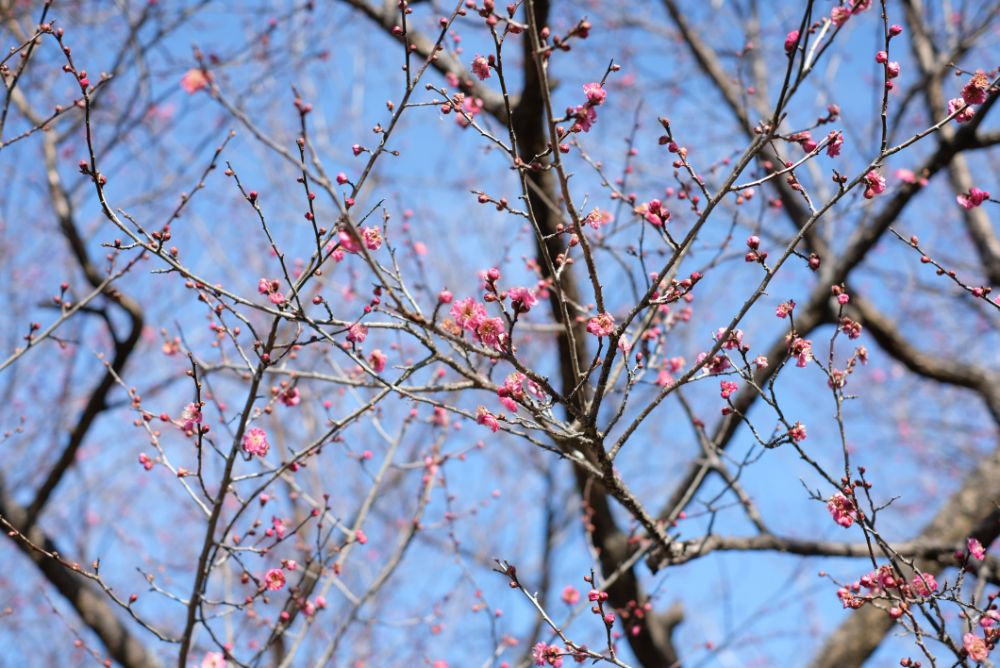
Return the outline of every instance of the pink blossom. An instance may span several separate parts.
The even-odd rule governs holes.
[[[561,598],[564,603],[571,606],[576,605],[580,599],[580,594],[579,590],[571,585],[567,585],[562,592]]]
[[[966,106],[965,100],[962,98],[954,98],[949,100],[947,110],[949,115],[953,114],[960,109],[962,109],[953,119],[958,123],[962,123],[967,122],[972,119],[975,114],[975,108],[971,105]]]
[[[591,318],[586,327],[586,331],[598,337],[610,336],[613,332],[615,323],[612,315],[605,312]]]
[[[438,295],[438,302],[441,304],[450,304],[453,298],[453,294],[447,290],[442,290]]]
[[[871,0],[855,0],[852,10],[852,14],[858,14],[870,8]]]
[[[278,590],[285,586],[286,580],[283,570],[275,568],[276,569],[271,569],[266,572],[264,579],[267,589],[272,590]]]
[[[828,134],[832,137],[828,144],[826,150],[828,157],[834,157],[839,156],[844,142],[843,134],[840,132],[834,131]]]
[[[369,364],[376,373],[381,373],[385,368],[387,361],[387,356],[380,349],[376,349],[369,354]]]
[[[898,62],[894,61],[890,61],[886,66],[886,74],[888,79],[892,79],[898,77],[900,70],[900,66]]]
[[[300,393],[297,387],[289,387],[279,394],[279,399],[285,406],[292,407],[298,406],[301,400]]]
[[[536,666],[543,666],[547,665],[556,668],[561,668],[563,662],[562,653],[558,647],[554,645],[548,645],[543,642],[539,642],[533,647],[532,656]]]
[[[792,336],[788,349],[790,355],[797,358],[797,366],[804,369],[812,358],[812,345],[811,341],[802,338],[798,336]]]
[[[469,126],[470,122],[469,118],[473,118],[481,112],[484,107],[484,103],[482,99],[469,96],[465,96],[462,101],[461,108],[464,114],[456,114],[455,118],[456,122],[460,127],[465,128]]]
[[[476,335],[483,344],[487,346],[498,350],[502,348],[503,343],[506,338],[506,334],[503,320],[497,316],[493,318],[485,318],[480,322],[475,331]]]
[[[830,497],[827,503],[827,508],[836,523],[845,528],[849,528],[854,522],[857,516],[856,508],[853,502],[841,493],[839,493]]]
[[[845,7],[834,7],[831,11],[830,19],[837,26],[842,26],[850,18],[851,14],[850,10]]]
[[[485,306],[475,301],[470,297],[456,302],[451,306],[450,313],[460,327],[469,330],[476,330],[486,316],[486,311]]]
[[[739,329],[733,329],[729,333],[724,342],[722,348],[728,350],[732,350],[741,349],[743,346],[743,332]],[[714,340],[719,341],[726,332],[726,328],[719,328],[713,335]]]
[[[807,435],[806,428],[801,422],[797,422],[788,430],[788,434],[791,439],[796,442],[800,442],[806,439]]]
[[[613,219],[611,214],[598,208],[594,208],[585,218],[584,220],[588,225],[594,229],[598,229],[604,225],[610,223]]]
[[[914,577],[912,581],[912,587],[913,591],[920,596],[929,597],[933,592],[937,590],[939,585],[933,575],[929,573],[924,573]]]
[[[877,194],[881,194],[885,191],[886,185],[885,179],[874,170],[871,170],[865,175],[864,180],[867,185],[863,195],[867,199],[871,199]]]
[[[791,53],[795,48],[798,41],[800,35],[799,31],[795,30],[788,33],[784,41],[784,49],[787,53]]]
[[[226,663],[224,657],[220,652],[209,652],[205,654],[199,668],[226,668]]]
[[[181,429],[186,432],[193,432],[202,421],[202,415],[200,406],[194,403],[189,403],[182,412],[181,419]]]
[[[531,290],[525,287],[516,287],[508,290],[508,296],[510,297],[512,306],[516,312],[526,313],[537,303],[537,299]]]
[[[363,530],[359,528],[354,532],[356,543],[363,545],[367,544],[368,540],[366,535]]]
[[[972,633],[967,633],[963,635],[963,646],[968,653],[970,658],[976,661],[985,661],[988,657],[989,651],[984,639]]]
[[[361,235],[367,249],[373,251],[379,250],[383,240],[380,230],[377,227],[369,226],[361,229]]]
[[[364,325],[360,323],[355,323],[349,327],[348,331],[347,340],[350,342],[359,344],[363,343],[367,336],[368,332],[368,328]]]
[[[974,538],[969,538],[967,542],[969,553],[978,560],[985,560],[985,552],[984,548],[978,539]]]
[[[588,103],[594,106],[600,106],[605,102],[607,94],[600,83],[592,82],[583,85],[583,89],[588,101]]]
[[[977,70],[977,72],[963,88],[962,93],[962,98],[968,105],[977,104],[983,104],[987,98],[987,90],[989,86],[989,80],[985,73],[981,70]]]
[[[757,369],[765,369],[769,367],[769,363],[765,355],[759,355],[754,359],[753,363]]]
[[[487,409],[483,406],[479,406],[477,410],[477,418],[476,420],[478,424],[486,426],[494,433],[498,431],[499,427],[499,423],[496,417]]]
[[[195,93],[207,87],[212,79],[211,75],[198,68],[191,68],[183,76],[180,83],[182,89],[190,95]]]
[[[255,427],[246,431],[242,439],[242,449],[249,454],[264,457],[267,453],[269,449],[269,444],[267,440],[266,432],[262,429]]]
[[[593,106],[587,105],[580,105],[571,110],[570,115],[574,117],[576,121],[573,126],[573,131],[579,131],[588,132],[597,120],[597,113]]]
[[[990,197],[990,193],[974,187],[967,193],[964,193],[957,196],[956,199],[959,205],[966,209],[971,209],[979,206]]]
[[[727,399],[738,390],[738,383],[731,381],[720,381],[720,386],[721,390],[720,394],[723,399]]]
[[[484,57],[480,55],[475,58],[472,62],[472,66],[471,67],[473,72],[480,80],[484,80],[490,77],[490,68],[488,60]]]
[[[796,304],[794,300],[790,300],[778,305],[776,308],[775,315],[779,318],[785,319],[793,310]]]

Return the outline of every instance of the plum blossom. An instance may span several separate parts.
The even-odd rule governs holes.
[[[959,205],[966,209],[971,209],[979,206],[990,197],[990,193],[974,187],[967,193],[964,193],[957,196],[956,199]]]
[[[720,394],[723,399],[727,399],[738,390],[738,383],[731,381],[720,381]]]
[[[975,558],[980,561],[985,559],[985,549],[978,539],[974,538],[969,538],[967,542],[969,553]]]
[[[793,441],[798,442],[805,440],[807,436],[806,427],[802,423],[797,421],[788,431],[788,435]]]
[[[199,68],[191,68],[182,77],[180,84],[184,91],[191,95],[207,87],[212,79],[211,75]]]
[[[275,568],[267,571],[264,577],[264,579],[267,589],[275,591],[284,587],[286,580],[283,570]]]
[[[989,80],[986,74],[981,70],[977,70],[974,76],[970,80],[962,89],[962,98],[968,105],[979,104],[983,104],[987,98],[987,90],[989,87]]]
[[[851,11],[845,7],[840,6],[832,8],[830,16],[831,20],[838,27],[843,25],[851,17]]]
[[[834,157],[839,156],[844,142],[843,133],[834,131],[828,134],[831,138],[827,146],[826,150],[828,157]]]
[[[472,61],[472,65],[471,67],[473,72],[480,80],[484,80],[490,77],[490,67],[487,58],[479,55]]]
[[[812,358],[812,345],[811,341],[802,338],[796,335],[789,335],[790,340],[788,350],[790,355],[797,358],[797,366],[804,369]]]
[[[865,175],[864,180],[866,187],[864,193],[864,197],[867,199],[871,199],[877,194],[881,194],[885,191],[886,185],[885,179],[874,170],[871,170]]]
[[[534,647],[532,651],[532,657],[536,666],[543,666],[547,665],[556,668],[561,668],[563,665],[562,653],[558,647],[554,645],[548,645],[543,642],[539,642]]]
[[[976,109],[971,105],[966,106],[966,101],[962,98],[954,98],[949,100],[947,110],[949,115],[953,114],[960,109],[962,110],[953,118],[958,123],[964,123],[970,121],[975,114]]]
[[[583,89],[587,99],[588,103],[594,106],[600,106],[605,102],[607,93],[599,82],[592,82],[583,85]]]
[[[784,49],[786,53],[790,53],[794,50],[799,39],[800,33],[796,30],[788,33],[784,41]]]
[[[476,420],[478,424],[488,427],[494,433],[499,430],[499,423],[496,417],[487,409],[483,406],[479,406],[477,409],[477,416]]]
[[[568,585],[562,590],[561,600],[568,605],[572,606],[577,604],[580,599],[580,593],[578,589],[572,585]]]
[[[472,297],[460,300],[452,304],[450,313],[455,320],[456,324],[465,329],[475,331],[486,316],[486,311],[485,306],[475,301]]]
[[[604,225],[608,224],[613,220],[613,216],[608,212],[595,207],[585,218],[584,220],[588,225],[594,229],[598,229]]]
[[[267,440],[266,432],[262,429],[255,427],[246,431],[242,439],[242,449],[249,454],[264,457],[267,453],[269,449],[269,444]]]
[[[385,368],[387,360],[387,355],[378,348],[370,353],[368,361],[373,370],[377,373],[381,373]]]
[[[502,348],[506,335],[504,321],[497,316],[492,318],[485,318],[480,322],[475,331],[477,337],[484,345],[498,350]]]
[[[181,429],[186,432],[193,432],[202,421],[202,415],[200,405],[193,403],[189,403],[182,412],[181,417]]]
[[[912,590],[918,595],[924,597],[929,597],[933,592],[937,590],[939,585],[933,575],[929,573],[924,573],[914,577],[912,581]]]
[[[836,523],[845,528],[852,526],[857,516],[857,510],[853,501],[842,494],[838,493],[830,497],[827,503],[827,508]]]
[[[360,344],[364,342],[368,333],[368,328],[364,325],[360,323],[355,323],[349,327],[348,331],[347,340],[350,342]]]
[[[796,304],[794,300],[790,300],[780,304],[776,308],[775,313],[776,317],[784,319],[792,312]]]
[[[481,112],[484,107],[484,103],[482,99],[469,96],[464,96],[461,103],[461,108],[464,114],[456,114],[455,118],[456,122],[460,127],[465,128],[469,126],[470,122],[469,118],[473,118]]]
[[[978,636],[972,633],[967,633],[963,635],[963,646],[968,653],[970,658],[976,661],[985,661],[988,657],[989,651],[984,640]]]
[[[612,315],[605,312],[591,318],[586,327],[586,331],[597,337],[609,336],[613,333],[615,323]]]
[[[301,399],[299,391],[297,387],[290,387],[279,393],[279,399],[286,407],[294,407],[300,404]]]
[[[223,655],[218,652],[207,652],[204,656],[199,668],[226,668],[226,662]]]
[[[267,295],[269,300],[272,304],[279,305],[283,304],[286,300],[280,289],[280,282],[276,279],[260,278],[258,284],[258,293]]]
[[[508,295],[511,301],[512,306],[516,312],[525,313],[530,311],[531,307],[538,303],[534,294],[529,288],[523,287],[516,287],[508,290]]]

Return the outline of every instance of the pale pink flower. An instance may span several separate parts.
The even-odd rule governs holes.
[[[776,308],[775,315],[779,318],[786,318],[793,310],[796,304],[794,300],[790,300],[778,305]]]
[[[806,428],[801,422],[797,422],[788,430],[788,434],[791,439],[796,442],[800,442],[806,439],[807,435]]]
[[[593,106],[587,105],[580,105],[571,110],[571,114],[576,120],[573,126],[573,131],[579,131],[588,132],[597,120],[597,113]]]
[[[585,218],[584,220],[588,225],[594,229],[598,229],[604,225],[609,223],[613,220],[613,216],[608,212],[595,207]]]
[[[189,403],[182,412],[181,419],[181,429],[186,432],[194,431],[202,421],[202,414],[199,406],[194,403]]]
[[[387,355],[378,348],[370,353],[369,358],[369,364],[376,373],[381,373],[385,368],[387,361]]]
[[[877,194],[881,194],[885,191],[886,185],[885,179],[874,170],[871,170],[865,175],[864,180],[867,185],[863,195],[867,199],[871,199]]]
[[[831,11],[830,19],[837,26],[842,26],[850,18],[851,14],[850,10],[845,7],[834,7]]]
[[[613,333],[615,324],[613,316],[607,313],[602,313],[591,318],[586,327],[586,331],[598,337],[610,336]]]
[[[769,364],[768,359],[763,355],[759,355],[754,359],[753,363],[757,369],[764,369],[768,368]]]
[[[211,75],[198,68],[191,68],[183,76],[180,83],[182,89],[190,95],[195,93],[207,87],[211,81]]]
[[[966,209],[971,209],[979,206],[990,197],[990,193],[974,187],[967,193],[964,193],[957,196],[956,199],[959,205]]]
[[[494,349],[501,349],[506,336],[504,321],[498,317],[492,318],[485,318],[480,322],[475,331],[476,335],[483,344]]]
[[[499,423],[496,417],[487,409],[483,406],[479,406],[477,410],[477,418],[476,420],[478,424],[486,426],[494,433],[498,431],[499,427]]]
[[[962,98],[954,98],[949,100],[947,109],[949,116],[960,109],[962,109],[954,118],[957,123],[962,123],[967,122],[972,119],[975,114],[975,108],[971,105],[966,106],[965,100]]]
[[[834,157],[840,155],[844,140],[842,132],[833,131],[829,133],[832,138],[828,144],[826,150],[828,157]]]
[[[226,662],[223,655],[218,652],[209,652],[205,654],[199,668],[226,668]]]
[[[969,553],[978,560],[985,560],[985,549],[977,538],[969,538],[967,542]]]
[[[481,322],[486,318],[486,310],[484,306],[470,297],[465,299],[457,301],[451,306],[450,313],[460,327],[470,330],[476,330]]]
[[[269,449],[269,444],[267,440],[266,432],[262,429],[255,427],[246,431],[242,439],[242,449],[249,454],[264,457],[267,453]]]
[[[929,573],[925,573],[914,577],[912,581],[912,588],[915,593],[920,596],[925,597],[931,596],[933,592],[937,590],[939,585],[933,575]]]
[[[730,331],[723,344],[723,349],[729,350],[740,349],[743,345],[743,332],[739,329],[735,329]],[[726,328],[719,328],[713,335],[714,340],[719,341],[726,331]]]
[[[827,504],[827,508],[836,523],[845,528],[849,528],[854,522],[857,516],[856,508],[853,502],[841,493],[831,496]]]
[[[473,72],[480,80],[484,80],[490,77],[490,67],[487,58],[480,55],[475,58],[472,62],[472,66],[471,67]]]
[[[373,251],[379,250],[383,240],[380,230],[377,227],[369,226],[362,229],[361,235],[367,249]]]
[[[985,661],[988,657],[989,651],[983,638],[971,633],[967,633],[963,635],[963,646],[969,654],[969,657],[975,661]]]
[[[562,601],[568,605],[572,606],[577,604],[580,599],[580,594],[579,590],[571,585],[567,585],[563,590],[561,597]]]
[[[788,350],[790,355],[797,358],[797,366],[804,369],[812,358],[812,345],[811,341],[802,338],[798,336],[793,336],[790,341]]]
[[[271,569],[266,572],[264,579],[266,586],[269,590],[278,590],[285,586],[286,580],[283,570],[275,568],[276,569]]]
[[[349,327],[347,338],[348,341],[359,344],[363,343],[367,336],[368,332],[368,328],[364,325],[360,323],[355,323]]]
[[[508,290],[508,295],[511,300],[512,307],[518,312],[526,313],[537,303],[537,299],[531,290],[525,287],[516,287]]]
[[[600,83],[594,82],[582,85],[589,104],[596,106],[602,105],[605,102],[607,94]]]

